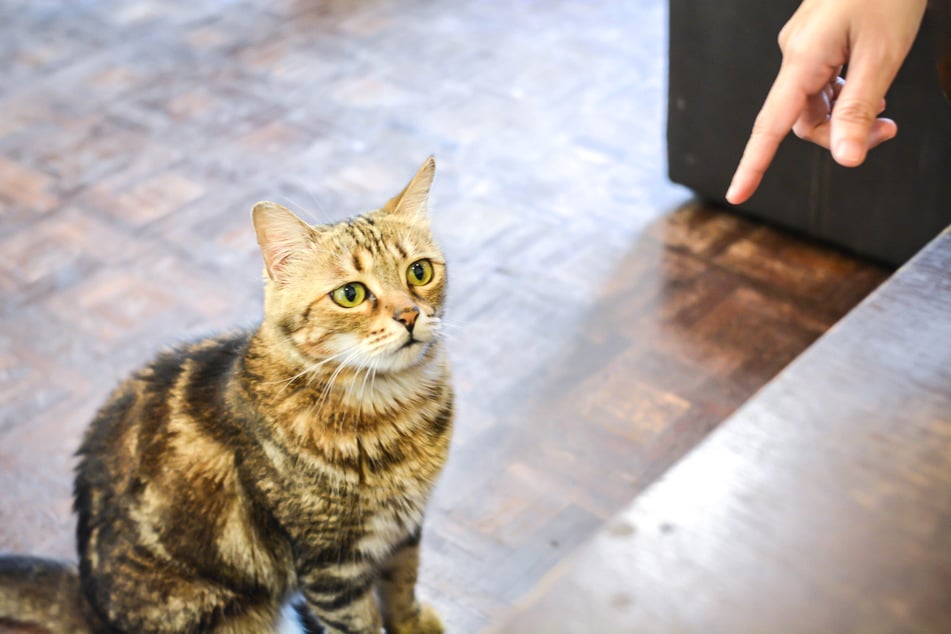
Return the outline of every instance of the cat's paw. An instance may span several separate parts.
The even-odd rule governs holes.
[[[417,626],[413,634],[444,634],[445,628],[438,614],[433,607],[427,604],[423,604],[420,609]]]
[[[386,630],[386,634],[445,634],[445,628],[440,618],[434,609],[429,604],[422,604],[412,620],[403,623],[387,625]]]

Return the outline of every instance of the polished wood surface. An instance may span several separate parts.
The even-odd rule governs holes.
[[[502,614],[549,570],[824,332],[889,273],[878,266],[700,205],[664,176],[665,1],[579,3],[271,0],[98,1],[12,0],[0,6],[0,417],[0,550],[72,557],[71,467],[83,428],[116,381],[167,344],[221,329],[253,324],[261,311],[261,263],[248,216],[257,200],[274,199],[314,221],[336,219],[377,206],[400,187],[430,152],[437,156],[433,211],[437,232],[450,260],[450,346],[459,398],[457,428],[448,467],[431,506],[423,542],[422,594],[435,602],[454,632],[473,632]]]
[[[640,632],[915,632],[951,632],[951,228],[802,355],[713,434],[607,525],[594,540],[542,583],[536,595],[501,628],[500,632],[605,633]]]

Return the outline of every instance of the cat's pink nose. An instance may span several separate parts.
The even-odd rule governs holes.
[[[395,311],[393,317],[397,321],[403,324],[409,332],[412,332],[417,318],[420,312],[418,307],[414,305],[411,305]]]

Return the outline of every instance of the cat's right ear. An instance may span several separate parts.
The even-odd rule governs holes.
[[[303,252],[313,241],[314,236],[313,229],[289,210],[279,204],[267,201],[255,203],[251,213],[253,224],[269,278],[280,284],[286,281],[285,267],[295,256]]]

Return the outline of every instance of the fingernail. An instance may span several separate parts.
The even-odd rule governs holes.
[[[727,191],[725,196],[728,201],[732,199],[735,194],[736,189],[735,185],[731,183]]]
[[[862,159],[862,147],[855,141],[848,139],[842,139],[835,144],[834,158],[840,163],[855,164],[859,163]]]

